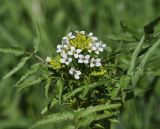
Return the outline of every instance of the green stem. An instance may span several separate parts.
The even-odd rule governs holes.
[[[45,62],[46,61],[39,56],[34,53],[29,52],[25,52],[25,54],[32,55],[37,59],[44,64]]]

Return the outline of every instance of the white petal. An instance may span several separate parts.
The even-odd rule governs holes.
[[[91,62],[90,67],[94,67],[94,64],[92,63]]]
[[[76,70],[73,68],[72,67],[69,71],[70,74],[73,75],[73,72]]]
[[[98,58],[97,57],[96,62],[100,62],[102,60]]]
[[[78,33],[80,31],[77,30],[74,32]]]
[[[62,52],[60,53],[62,57],[66,57],[67,55],[68,54],[64,51],[60,51]]]
[[[75,79],[78,79],[81,78],[77,75],[75,75]]]
[[[68,35],[70,38],[72,36],[72,32],[69,32]]]
[[[68,40],[68,38],[67,37],[63,37],[62,40]]]
[[[101,43],[100,42],[96,42],[95,46],[98,47],[102,46],[101,45]]]
[[[85,58],[88,59],[90,58],[90,55],[86,55]]]
[[[57,49],[61,49],[62,47],[62,45],[57,45]]]
[[[83,62],[86,64],[90,63],[89,62],[89,60],[84,60]]]
[[[80,33],[85,34],[85,31],[80,31]]]
[[[95,58],[91,58],[91,62],[94,62],[95,60]]]
[[[102,49],[100,46],[99,51],[103,52],[103,47]]]
[[[78,71],[76,71],[76,75],[81,75],[81,73],[78,69]]]
[[[71,51],[75,51],[75,47],[73,46],[70,47]]]
[[[95,51],[96,54],[99,54],[99,51]]]
[[[62,44],[64,45],[65,44],[69,44],[69,40],[62,40]]]
[[[61,58],[63,59],[60,59],[61,64],[62,63],[65,63],[65,59]]]
[[[68,58],[68,62],[71,62],[72,60],[72,58]]]
[[[77,49],[76,52],[79,53],[83,50],[80,49]]]
[[[64,52],[63,51],[62,56],[65,60],[67,58],[67,54]]]
[[[92,32],[91,32],[87,35],[91,37],[93,34]]]
[[[89,46],[93,46],[93,44],[91,43],[89,43]]]
[[[73,35],[69,38],[74,39],[76,37]]]
[[[88,52],[91,53],[93,51],[89,49]]]
[[[84,57],[81,53],[79,56],[79,58],[83,58]]]
[[[46,60],[46,62],[51,62],[51,57],[47,57]]]
[[[59,49],[55,52],[59,53],[62,52],[62,51],[63,50]]]
[[[96,51],[94,50],[97,50],[97,48],[98,47],[94,46],[93,45],[92,50]]]
[[[93,36],[92,39],[94,41],[95,41],[99,38]]]
[[[73,55],[73,51],[68,51],[68,55]]]
[[[66,65],[69,65],[69,62],[65,62]]]
[[[70,47],[67,45],[62,46],[67,49]]]
[[[102,47],[105,48],[106,46],[106,44],[102,44]]]
[[[79,59],[78,62],[79,63],[83,63],[83,60]]]
[[[78,54],[74,54],[74,57],[77,58],[80,56]]]
[[[96,66],[101,66],[101,63],[97,62],[99,63],[96,63]]]

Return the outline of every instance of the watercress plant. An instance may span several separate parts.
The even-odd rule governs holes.
[[[41,113],[43,118],[34,124],[31,128],[38,128],[43,127],[47,125],[53,129],[107,129],[111,128],[111,122],[118,122],[117,118],[125,101],[145,92],[145,91],[149,89],[143,89],[140,93],[139,90],[134,90],[140,78],[145,75],[144,71],[146,62],[152,53],[157,47],[160,43],[160,39],[156,38],[154,39],[158,40],[144,52],[142,53],[144,44],[144,43],[150,41],[145,34],[145,36],[141,36],[140,40],[136,38],[137,46],[134,51],[129,53],[129,63],[123,67],[115,65],[117,62],[118,58],[117,54],[113,51],[109,51],[110,46],[99,39],[91,32],[87,33],[84,31],[80,31],[70,32],[62,38],[62,41],[59,45],[58,43],[56,52],[53,56],[49,56],[44,59],[37,54],[38,51],[39,41],[38,39],[40,36],[37,30],[37,36],[36,38],[33,52],[26,52],[20,49],[10,48],[1,48],[0,52],[22,55],[25,55],[17,66],[3,78],[7,78],[14,74],[23,67],[26,62],[34,57],[39,60],[39,63],[33,63],[29,71],[25,73],[15,85],[20,91],[34,85],[41,83],[46,82],[45,89],[45,97],[51,101],[44,108]]]

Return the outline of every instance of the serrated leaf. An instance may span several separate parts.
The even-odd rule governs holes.
[[[36,73],[39,67],[39,64],[35,64],[31,66],[31,69],[26,72],[27,73],[23,75],[20,79],[15,85],[16,86],[26,79],[26,78],[35,73]]]
[[[74,114],[73,114],[70,112],[64,112],[62,113],[58,113],[52,114],[47,116],[43,119],[34,124],[30,129],[32,129],[39,126],[51,123],[54,124],[54,123],[58,123],[62,122],[66,120],[74,120]]]
[[[22,85],[17,85],[18,89],[18,91],[20,91],[24,89],[32,86],[38,84],[42,81],[42,78],[37,78],[37,79],[27,82],[20,84]]]
[[[29,59],[33,56],[28,56],[30,57],[26,57],[22,58],[18,65],[11,70],[8,74],[3,77],[3,79],[5,79],[11,76],[16,73],[19,69],[21,69],[28,60]]]
[[[21,48],[15,47],[2,47],[4,48],[0,48],[0,52],[9,54],[13,54],[17,56],[17,55],[21,55],[25,53]]]
[[[49,78],[46,80],[45,91],[45,96],[48,98],[49,89],[51,84],[52,80],[53,79]]]

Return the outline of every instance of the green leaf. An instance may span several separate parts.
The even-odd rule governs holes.
[[[48,98],[49,89],[52,81],[52,78],[48,78],[46,81],[45,90],[45,96]]]
[[[17,85],[18,89],[18,91],[20,91],[24,89],[32,86],[38,84],[42,81],[42,78],[39,78],[35,79],[31,81],[27,82],[29,81],[27,81],[19,85]]]
[[[40,42],[40,29],[38,24],[36,24],[36,36],[34,40],[34,53],[37,53],[38,51],[39,46]]]
[[[75,129],[75,126],[73,125],[69,125],[67,126],[63,126],[62,129]]]
[[[95,120],[96,120],[97,116],[97,114],[95,113],[91,113],[93,114],[89,114],[87,117],[79,119],[77,123],[77,127],[80,128],[81,127],[85,127],[89,125],[90,125],[91,122]]]
[[[88,114],[87,115],[87,116],[79,118],[77,124],[78,129],[80,127],[85,127],[90,125],[93,121],[97,121],[107,118],[118,115],[120,112],[118,111],[114,112],[104,112],[103,114],[99,114],[95,112]]]
[[[16,86],[26,79],[26,78],[35,73],[36,73],[39,67],[39,63],[32,65],[30,70],[27,71],[20,79],[15,85]]]
[[[52,99],[54,100],[52,100],[48,103],[46,107],[44,107],[44,108],[41,112],[41,114],[45,114],[49,109],[53,107],[57,104],[58,104],[58,100],[54,98]]]
[[[8,74],[3,77],[3,79],[5,79],[11,76],[16,73],[19,69],[21,69],[28,60],[29,59],[33,56],[28,56],[30,57],[25,57],[21,59],[20,63],[9,72]]]
[[[56,86],[58,87],[59,91],[59,102],[61,105],[62,97],[63,87],[63,83],[61,79],[60,78],[57,82]]]
[[[118,83],[116,83],[116,88],[115,86],[114,90],[109,93],[111,97],[111,99],[115,99],[118,95],[120,91],[121,87],[122,86]]]
[[[160,38],[148,51],[147,53],[146,51],[146,53],[143,57],[141,61],[137,71],[135,73],[132,80],[133,86],[132,84],[133,88],[137,83],[142,74],[144,70],[145,64],[147,63],[148,59],[153,53],[155,50],[160,44]]]
[[[129,68],[127,72],[128,75],[131,76],[133,75],[135,66],[135,63],[139,53],[145,40],[145,37],[143,36],[138,44],[138,45],[132,55],[132,58],[131,59]]]
[[[64,95],[63,99],[66,100],[78,93],[82,91],[87,88],[91,88],[91,89],[102,85],[107,84],[108,80],[107,79],[105,80],[101,80],[97,82],[83,86],[80,87],[75,89],[74,91],[67,93],[69,94]]]
[[[153,21],[148,24],[144,27],[144,32],[147,34],[153,34],[154,33],[154,29],[157,24],[160,23],[160,16],[158,17]]]
[[[13,54],[17,56],[17,55],[21,55],[25,53],[21,48],[15,47],[2,47],[4,48],[0,48],[0,52],[8,54]]]
[[[32,129],[39,126],[51,123],[53,124],[62,122],[66,120],[74,120],[74,114],[70,112],[65,112],[61,113],[57,113],[53,114],[47,116],[43,119],[34,124],[30,129]]]
[[[104,110],[111,109],[113,109],[118,108],[122,105],[118,103],[116,104],[110,104],[108,103],[106,104],[94,106],[91,106],[86,109],[82,110],[78,112],[77,113],[78,118],[82,118],[86,117],[90,114],[94,113],[95,112]]]

